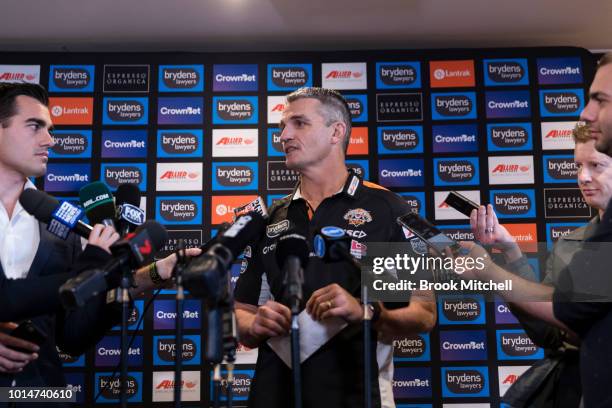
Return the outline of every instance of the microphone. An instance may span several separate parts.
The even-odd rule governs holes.
[[[101,224],[115,227],[114,221],[116,210],[114,202],[114,198],[110,190],[104,183],[98,181],[96,182],[90,183],[82,187],[79,192],[79,198],[81,203],[91,224]]]
[[[255,212],[259,214],[266,219],[268,218],[268,212],[267,207],[264,201],[261,196],[257,196],[256,199],[250,202],[239,207],[237,207],[233,210],[234,214],[234,220],[236,220],[239,216],[247,214],[251,212]]]
[[[361,266],[351,253],[352,240],[342,228],[334,226],[326,226],[321,228],[315,236],[314,243],[315,254],[326,262],[334,262],[345,261],[351,264],[354,269],[360,272],[361,270]]]
[[[284,298],[291,310],[293,315],[299,313],[303,298],[303,293],[302,288],[304,279],[303,276],[303,269],[307,266],[309,259],[309,250],[306,238],[304,236],[294,233],[283,235],[278,239],[275,253],[277,262],[284,272],[284,281],[285,291]]]
[[[164,245],[168,238],[166,229],[155,221],[150,220],[146,222],[133,233],[109,247],[114,258],[101,267],[88,270],[69,280],[60,287],[60,300],[66,308],[82,307],[90,298],[102,292],[110,290],[119,286],[124,268],[135,269],[152,261],[155,253]]]
[[[34,189],[25,189],[19,197],[19,201],[23,208],[41,222],[48,224],[47,230],[65,240],[71,230],[80,236],[88,239],[93,228],[89,225],[79,220],[76,213],[80,212],[82,216],[82,211],[68,202],[63,202],[60,204],[58,200],[42,191]],[[75,216],[70,216],[75,213]]]
[[[123,183],[118,186],[115,194],[117,210],[116,223],[121,237],[126,236],[129,232],[133,232],[138,226],[143,224],[145,220],[145,215],[143,210],[139,208],[140,202],[140,190],[137,184]]]

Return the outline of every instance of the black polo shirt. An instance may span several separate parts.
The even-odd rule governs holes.
[[[275,249],[278,238],[287,233],[297,233],[306,237],[310,247],[317,231],[323,226],[337,226],[343,228],[352,238],[352,251],[357,256],[366,242],[399,242],[407,240],[401,227],[396,223],[396,218],[412,210],[401,197],[375,184],[363,181],[351,171],[344,186],[337,194],[323,200],[313,214],[304,198],[295,198],[299,191],[299,186],[288,196],[278,201],[271,207],[266,234],[254,248],[247,248],[242,270],[235,288],[235,300],[258,306],[263,286],[268,287],[272,296],[278,302],[283,302],[283,272],[276,262]],[[302,375],[304,407],[352,407],[363,406],[363,336],[361,323],[346,327],[302,364]],[[255,377],[251,386],[249,407],[287,407],[292,405],[292,382],[291,371],[265,342],[260,344]],[[360,298],[360,274],[352,269],[347,262],[327,264],[311,254],[304,276],[303,294],[305,303],[314,291],[336,282],[354,296]],[[376,332],[373,331],[371,348],[373,357],[372,372],[372,387],[375,407],[380,406],[376,357]],[[264,273],[268,285],[261,285]]]

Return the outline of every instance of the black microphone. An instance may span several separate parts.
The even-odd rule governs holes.
[[[119,286],[124,268],[135,269],[152,261],[155,253],[164,245],[168,238],[166,229],[155,221],[150,220],[146,222],[133,233],[118,241],[110,247],[113,258],[103,266],[86,271],[64,283],[60,288],[60,298],[63,305],[67,308],[81,307],[92,297],[102,292],[110,290]]]
[[[122,237],[127,235],[129,232],[133,232],[136,228],[144,223],[145,219],[144,211],[140,207],[140,199],[141,197],[140,190],[137,184],[125,183],[121,183],[118,187],[115,193],[117,212],[116,223],[119,232]]]
[[[108,226],[115,226],[114,221],[116,213],[116,209],[113,196],[109,188],[103,183],[99,181],[90,183],[82,187],[79,192],[79,197],[81,204],[85,211],[89,220],[92,225],[101,224]]]
[[[315,254],[326,262],[332,262],[347,261],[351,262],[353,258],[350,253],[351,239],[342,228],[334,226],[325,226],[318,231],[314,238],[314,250]]]
[[[308,264],[310,251],[305,237],[295,233],[292,233],[281,236],[278,240],[275,252],[277,262],[284,272],[285,300],[289,306],[293,314],[299,313],[303,299],[303,293],[302,289],[303,283],[303,271]]]
[[[60,204],[58,200],[42,191],[34,189],[25,189],[19,197],[19,201],[23,208],[41,222],[48,224],[48,230],[64,239],[71,230],[80,236],[88,239],[93,228],[89,225],[79,220],[75,222],[67,223],[58,221],[59,215],[65,215],[66,211],[61,211],[65,207],[73,207],[68,209],[75,211],[79,209],[66,202]],[[60,210],[62,214],[57,214]]]

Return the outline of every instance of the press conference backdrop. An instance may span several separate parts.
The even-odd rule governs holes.
[[[529,254],[539,240],[553,242],[595,215],[584,202],[575,183],[571,131],[583,106],[594,69],[594,57],[580,48],[530,48],[526,49],[498,49],[220,54],[1,53],[0,81],[25,81],[45,84],[51,93],[50,111],[57,130],[46,177],[36,180],[38,187],[58,197],[75,200],[80,186],[101,179],[113,189],[125,181],[139,184],[148,218],[154,218],[169,229],[171,239],[164,252],[172,251],[180,238],[194,246],[206,241],[219,223],[231,221],[232,209],[261,195],[270,203],[291,191],[299,176],[285,167],[277,124],[284,107],[283,95],[301,86],[322,86],[339,90],[349,101],[354,126],[346,162],[364,177],[401,194],[414,210],[441,226],[453,239],[472,239],[468,219],[443,203],[448,190],[459,190],[476,202],[493,204],[501,221]],[[438,325],[432,333],[398,338],[395,343],[394,394],[399,407],[499,407],[500,397],[530,364],[543,356],[543,351],[531,343],[503,302],[489,303],[477,295],[466,298],[442,297],[438,299]],[[136,406],[165,406],[172,399],[175,307],[172,291],[164,291],[152,304],[129,352],[129,402]],[[86,355],[76,358],[62,354],[69,380],[84,405],[92,405],[94,395],[103,387],[99,403],[117,403],[119,380],[109,377],[119,360],[119,330],[114,330]],[[194,406],[208,405],[211,397],[210,367],[203,362],[204,327],[201,301],[189,298],[184,309],[185,336],[182,396]],[[258,351],[239,348],[234,404],[245,405]],[[136,301],[130,328],[133,332],[151,294]],[[241,268],[238,262],[231,271],[235,281]],[[366,234],[356,234],[355,240],[367,242]],[[532,265],[537,272],[541,267],[533,256]]]

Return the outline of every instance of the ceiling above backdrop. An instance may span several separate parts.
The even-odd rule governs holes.
[[[474,47],[576,46],[593,50],[612,49],[612,0],[594,0],[583,2],[556,0],[307,0],[300,1],[283,0],[2,0],[0,4],[0,51],[208,51],[280,51],[297,50],[453,48]]]

